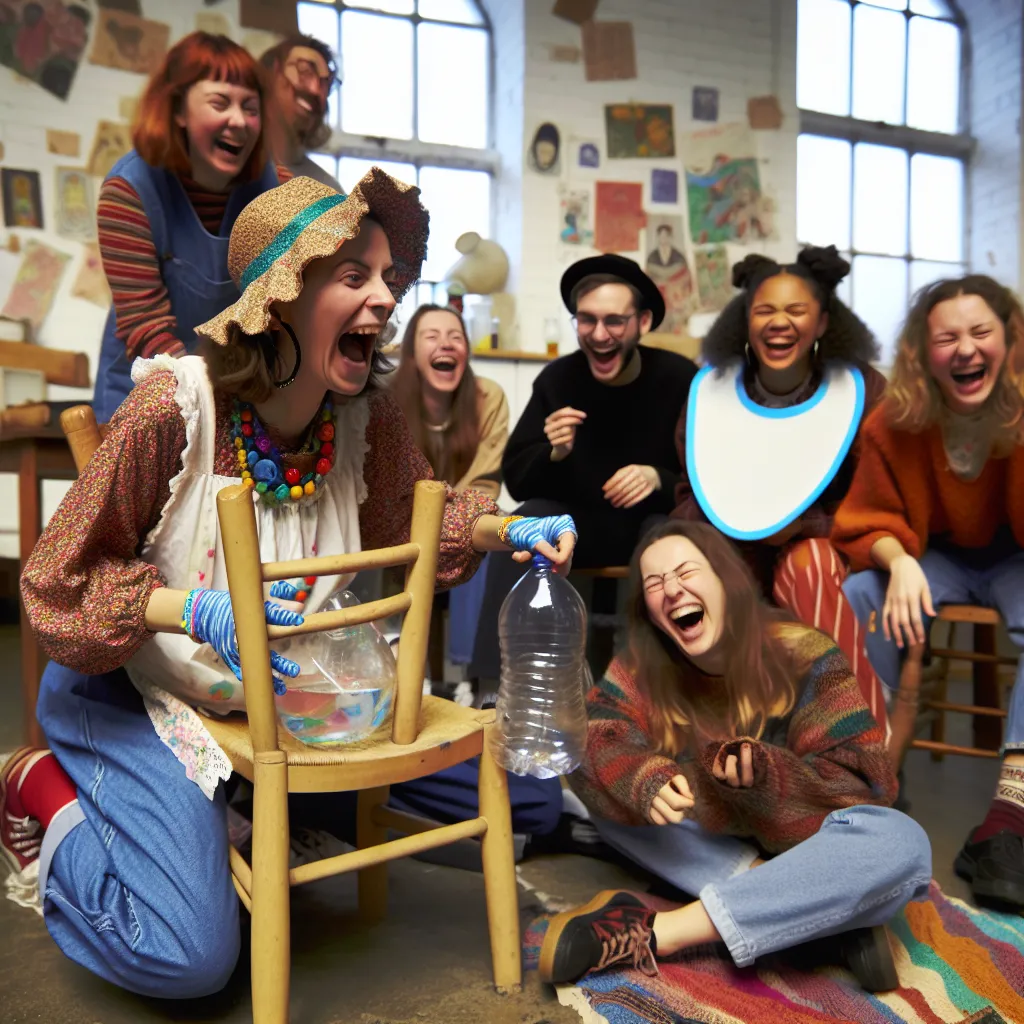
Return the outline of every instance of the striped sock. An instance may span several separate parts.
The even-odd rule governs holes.
[[[977,842],[987,839],[1001,831],[1008,831],[1024,837],[1024,767],[1004,763],[1001,768],[1000,776],[996,792],[985,819],[972,836],[972,841]]]

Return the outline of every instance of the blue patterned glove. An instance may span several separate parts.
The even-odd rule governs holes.
[[[526,517],[513,521],[507,526],[506,541],[516,551],[534,551],[536,544],[542,540],[557,548],[559,538],[565,533],[572,533],[574,537],[578,536],[572,516],[566,514],[555,517]]]
[[[189,636],[197,643],[208,643],[231,670],[238,680],[242,680],[235,626],[229,591],[200,589],[190,591],[185,601],[182,624]],[[288,627],[298,625],[304,621],[302,616],[268,600],[265,605],[267,623]],[[270,657],[271,668],[285,676],[294,677],[300,673],[299,664],[271,650]],[[278,581],[271,585],[270,596],[286,600],[295,600],[298,589],[284,581]],[[286,692],[285,682],[273,674],[274,693],[281,694]]]

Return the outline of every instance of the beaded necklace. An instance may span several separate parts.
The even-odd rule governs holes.
[[[256,490],[265,505],[276,506],[314,495],[333,465],[334,459],[335,414],[330,398],[326,396],[317,417],[318,422],[310,445],[311,452],[318,455],[313,472],[303,475],[295,468],[282,469],[280,452],[270,439],[250,404],[234,399],[231,417],[233,442],[242,479],[245,485]]]

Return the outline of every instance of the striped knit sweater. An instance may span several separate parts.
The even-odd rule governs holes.
[[[712,742],[680,755],[679,761],[657,752],[649,721],[650,700],[620,658],[613,661],[604,678],[595,684],[587,698],[589,724],[585,764],[570,778],[571,786],[596,816],[631,825],[649,825],[648,808],[661,788],[675,775],[685,775],[696,802],[689,815],[708,831],[753,839],[763,851],[777,854],[814,835],[830,811],[861,804],[891,805],[898,788],[879,727],[868,710],[846,659],[828,636],[796,622],[773,626],[790,656],[798,680],[796,706],[788,716],[770,720],[760,741],[752,741],[754,780],[752,787],[735,789],[715,778],[711,769],[723,743]]]
[[[117,337],[125,343],[129,356],[149,358],[163,351],[177,357],[187,351],[176,333],[176,319],[172,314],[169,296],[163,280],[149,222],[139,195],[127,181],[116,176],[104,180],[98,200],[98,241],[116,315]],[[218,233],[231,192],[208,192],[189,178],[180,178],[181,182],[204,228],[213,235]],[[282,183],[294,176],[286,167],[276,165],[278,179]]]

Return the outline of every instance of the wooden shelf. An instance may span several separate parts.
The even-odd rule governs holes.
[[[550,362],[559,357],[550,356],[545,352],[541,352],[495,349],[479,351],[473,351],[469,354],[471,359],[479,359],[505,361]]]

